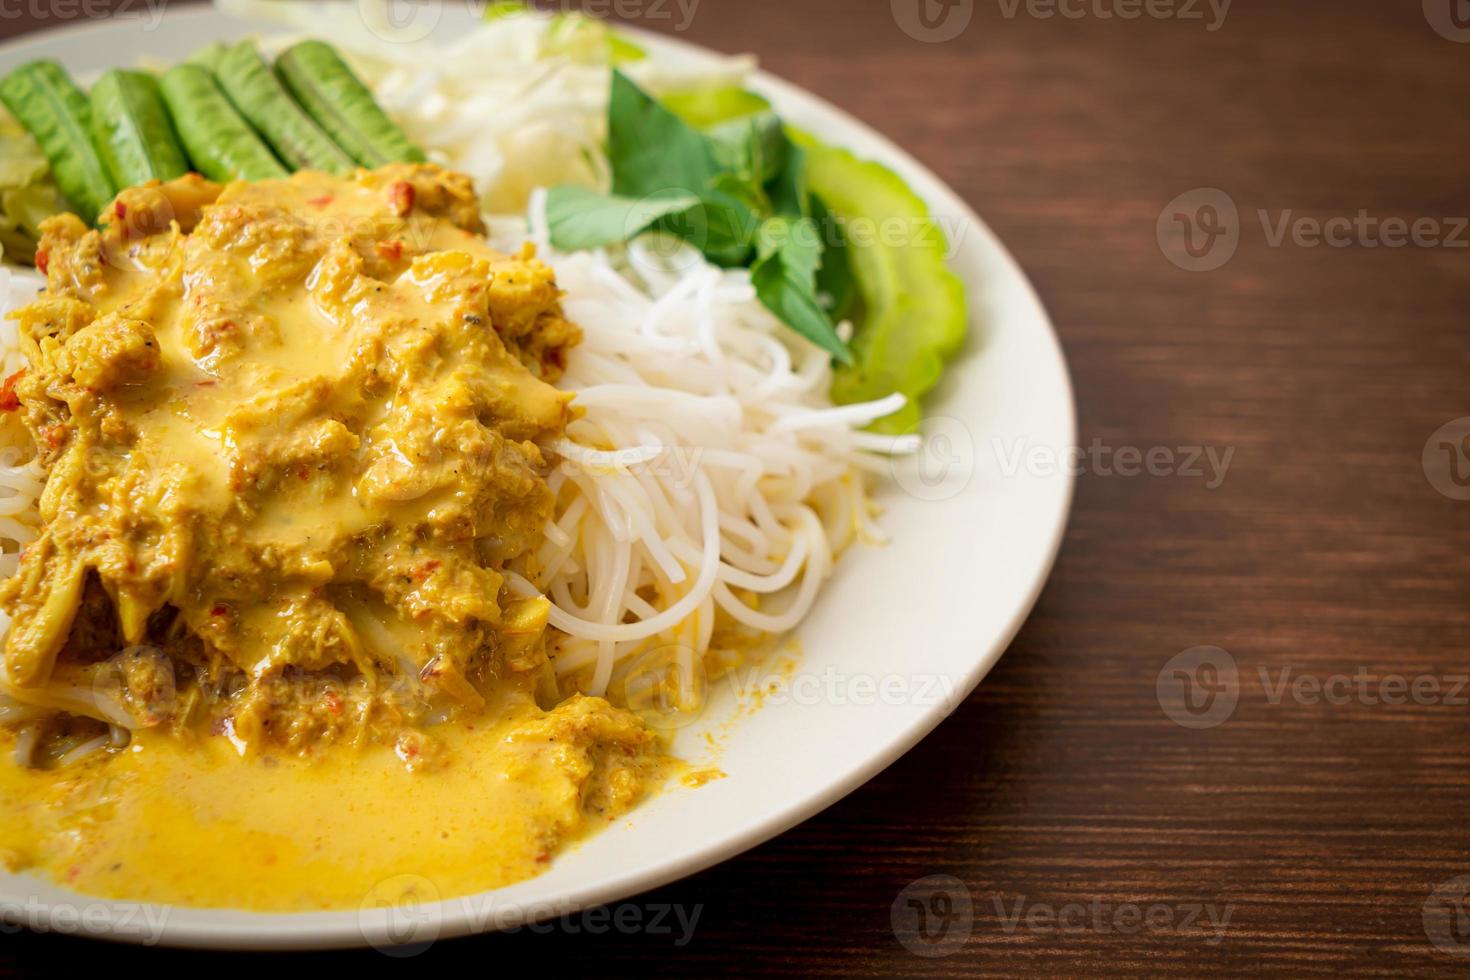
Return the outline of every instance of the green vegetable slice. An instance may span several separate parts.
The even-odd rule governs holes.
[[[661,94],[660,101],[679,117],[698,129],[707,129],[728,121],[771,110],[771,105],[765,97],[737,86],[720,85],[706,86],[676,90]]]
[[[938,383],[947,359],[957,353],[965,338],[967,313],[964,285],[946,265],[947,241],[926,205],[896,173],[878,163],[859,159],[848,151],[826,146],[807,135],[795,134],[808,156],[807,178],[813,194],[828,206],[847,230],[852,271],[865,311],[852,342],[853,364],[837,369],[831,394],[838,403],[867,402],[899,391],[910,399],[903,409],[875,423],[876,430],[894,433],[913,431],[921,419],[920,398]],[[888,244],[876,230],[901,226],[910,230],[902,244]]]

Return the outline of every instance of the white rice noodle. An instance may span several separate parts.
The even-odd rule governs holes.
[[[0,578],[10,577],[18,570],[20,549],[35,539],[39,522],[37,507],[46,475],[37,461],[28,436],[10,412],[0,420]],[[0,376],[8,377],[26,366],[19,341],[17,324],[2,315],[31,301],[45,282],[35,271],[0,266]],[[10,618],[0,611],[0,637],[9,630]]]
[[[684,244],[645,237],[625,249],[559,254],[546,241],[543,192],[536,192],[525,225],[501,221],[491,227],[497,246],[513,249],[528,234],[557,275],[566,314],[584,330],[584,342],[572,351],[561,386],[574,392],[585,415],[570,426],[566,438],[548,447],[559,460],[550,482],[559,502],[556,517],[547,527],[537,582],[512,574],[509,587],[523,596],[544,594],[552,600],[551,625],[565,635],[554,656],[558,673],[589,693],[606,693],[650,650],[662,650],[692,688],[697,682],[719,618],[772,635],[793,629],[810,609],[840,550],[857,536],[874,537],[860,470],[882,466],[880,454],[913,451],[913,440],[874,436],[859,428],[903,405],[902,395],[863,405],[833,407],[827,394],[831,377],[829,356],[782,326],[757,300],[746,271],[715,268]]]

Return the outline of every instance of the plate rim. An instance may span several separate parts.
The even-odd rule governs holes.
[[[879,751],[828,785],[790,805],[774,808],[762,819],[709,845],[649,864],[636,873],[561,893],[556,910],[513,920],[519,926],[623,900],[719,865],[801,824],[862,787],[911,750],[965,702],[1010,647],[1050,580],[1070,519],[1076,484],[1075,472],[1061,470],[1062,492],[1046,533],[1044,557],[1022,600],[1012,609],[995,642],[971,663],[949,698],[918,715]],[[294,951],[358,948],[389,941],[387,916],[381,924],[365,924],[361,911],[267,912],[129,902],[78,895],[97,905],[145,906],[169,911],[155,940],[113,930],[88,932],[88,939],[192,949]],[[1062,445],[1075,445],[1077,436],[1076,400],[1069,365],[1050,313],[1020,263],[973,207],[929,167],[876,128],[820,95],[759,67],[750,76],[754,87],[860,134],[866,143],[861,155],[900,169],[906,182],[923,185],[920,195],[932,210],[964,219],[968,233],[982,236],[981,251],[990,251],[1038,314],[1044,330],[1048,358],[1060,381],[1060,404],[1065,420]],[[62,43],[119,29],[116,20],[106,19],[99,23],[48,28],[0,42],[0,57],[24,56],[28,48]],[[452,905],[497,893],[493,889],[433,903],[429,908],[439,912],[435,941],[497,930],[498,923],[478,923],[464,913],[454,914]],[[685,39],[622,23],[618,27],[652,46],[702,58],[732,56]],[[166,10],[159,22],[228,20],[236,23],[235,36],[257,34],[251,22],[237,19],[206,2],[181,10]],[[260,922],[172,922],[176,913],[192,919],[213,914],[259,916]],[[547,902],[508,903],[509,910]],[[294,33],[281,29],[264,35]],[[0,909],[6,896],[0,889]]]

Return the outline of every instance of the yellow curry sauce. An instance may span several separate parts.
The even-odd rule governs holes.
[[[552,386],[580,332],[562,316],[554,278],[529,249],[510,257],[486,246],[469,179],[429,165],[399,165],[340,179],[317,173],[221,188],[195,176],[124,191],[92,231],[71,215],[48,221],[38,258],[49,284],[41,299],[15,314],[31,368],[6,386],[49,474],[40,507],[43,529],[0,594],[11,620],[0,691],[35,710],[5,745],[31,757],[32,767],[0,765],[0,857],[13,868],[38,868],[87,893],[201,905],[288,910],[353,906],[388,875],[423,874],[446,897],[534,875],[561,845],[634,805],[667,771],[658,739],[633,715],[594,697],[561,700],[546,650],[547,600],[514,598],[503,587],[507,569],[536,579],[535,555],[553,507],[543,449],[575,415],[570,396]],[[70,765],[57,764],[107,735],[111,747]]]

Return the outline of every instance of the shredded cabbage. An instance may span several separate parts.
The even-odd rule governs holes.
[[[0,256],[12,262],[33,263],[40,235],[39,224],[46,218],[68,208],[50,176],[49,164],[34,139],[11,115],[0,109]]]

